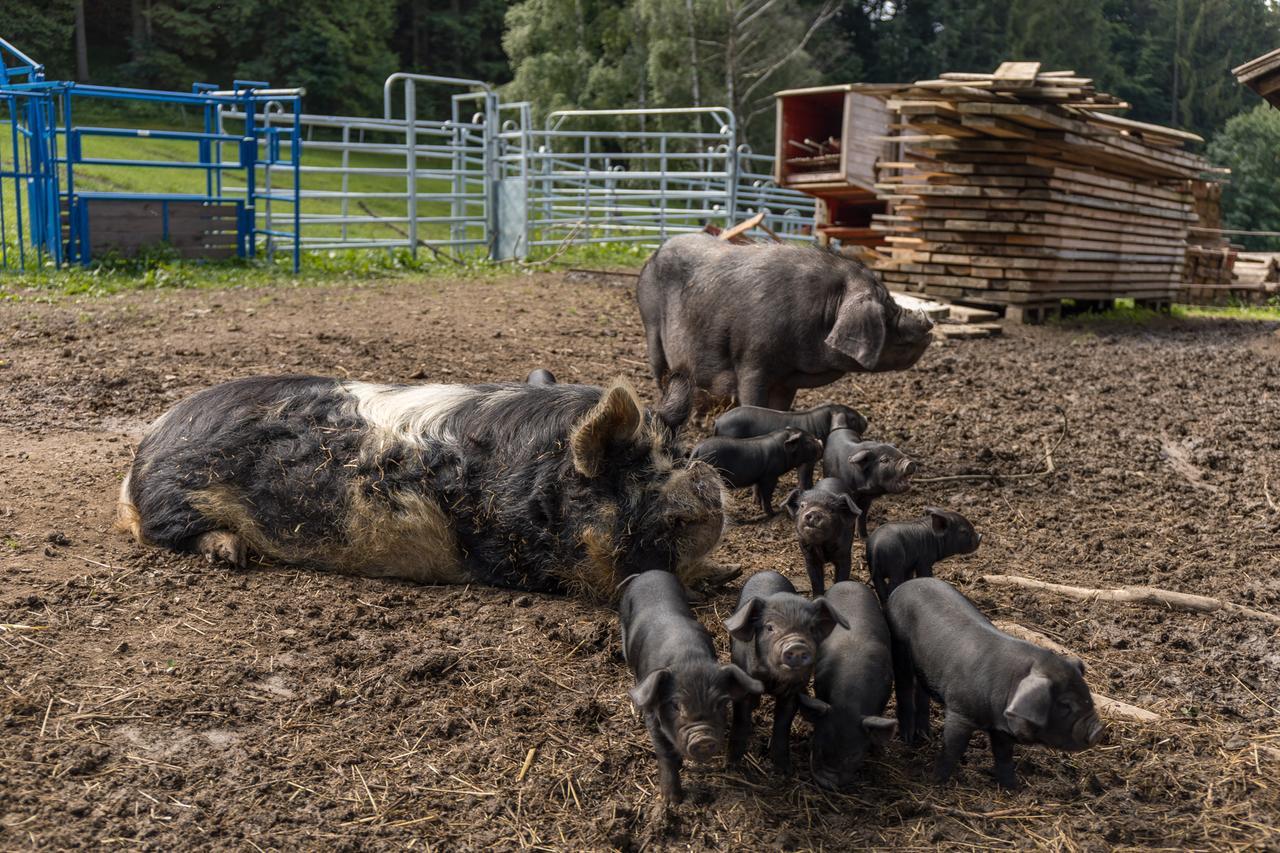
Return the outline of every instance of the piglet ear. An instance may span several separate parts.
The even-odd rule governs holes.
[[[826,716],[830,711],[831,705],[806,693],[801,693],[798,699],[800,713],[805,719],[811,723],[815,723],[820,719]]]
[[[1065,658],[1067,663],[1077,670],[1082,677],[1085,675],[1086,669],[1084,661],[1077,657],[1069,656]]]
[[[788,430],[784,439],[784,446],[791,447],[802,441],[804,433],[798,430]]]
[[[846,618],[831,606],[829,602],[822,596],[811,602],[811,606],[817,613],[815,632],[819,642],[824,641],[837,625],[847,630],[850,626]]]
[[[944,510],[934,507],[926,507],[925,512],[931,518],[932,529],[936,532],[943,532],[949,527],[950,521],[946,515]]]
[[[569,440],[575,469],[584,477],[594,478],[602,473],[606,456],[611,448],[634,441],[642,420],[641,408],[633,390],[626,384],[620,381],[614,383],[605,393],[597,405],[574,426]]]
[[[1034,739],[1047,722],[1052,700],[1050,679],[1033,671],[1021,680],[1013,696],[1005,710],[1005,717],[1013,734],[1019,738],[1029,740]]]
[[[669,670],[659,669],[652,672],[638,684],[628,692],[633,703],[640,712],[652,710],[658,703],[662,688],[667,679],[671,677]]]
[[[735,664],[728,664],[721,667],[721,672],[725,682],[725,687],[731,698],[735,700],[742,700],[748,695],[761,695],[764,691],[764,685],[759,681],[753,678]]]
[[[897,727],[897,720],[878,716],[867,716],[862,719],[862,727],[874,746],[881,748],[885,747],[894,735]]]
[[[756,633],[755,616],[761,600],[757,598],[751,598],[739,607],[737,611],[724,621],[724,626],[733,639],[743,642],[751,642]]]
[[[794,519],[798,513],[801,495],[801,490],[798,487],[789,493],[783,504],[784,508],[790,517]]]
[[[872,450],[861,450],[848,457],[849,464],[856,466],[860,466],[864,461],[873,456]]]
[[[870,295],[849,296],[849,284],[846,284],[846,293],[842,300],[835,323],[824,342],[830,347],[854,359],[864,371],[873,371],[877,366],[885,343],[887,332],[887,322],[884,306]]]

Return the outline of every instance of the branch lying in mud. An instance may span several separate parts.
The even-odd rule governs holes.
[[[1145,709],[1125,703],[1096,692],[1091,691],[1095,707],[1105,716],[1123,718],[1141,722],[1151,722],[1161,719],[1159,715]],[[995,621],[995,626],[1003,632],[1059,654],[1076,657],[1073,653],[1052,639],[1019,624],[1005,621]]]
[[[1038,465],[1038,469],[1030,472],[1012,473],[1001,473],[997,472],[973,474],[952,475],[924,478],[916,477],[912,479],[913,483],[939,483],[943,482],[1032,479],[1052,473],[1056,470],[1053,454],[1069,434],[1069,424],[1065,410],[1058,406],[1054,406],[1063,419],[1062,431],[1053,445],[1049,446],[1047,435],[1044,440],[1045,453]]]
[[[991,584],[1044,590],[1068,597],[1082,600],[1154,605],[1180,610],[1207,613],[1223,610],[1280,624],[1280,616],[1207,596],[1170,591],[1146,586],[1133,586],[1111,589],[1098,589],[1072,586],[1047,582],[1016,575],[985,575],[982,581]]]

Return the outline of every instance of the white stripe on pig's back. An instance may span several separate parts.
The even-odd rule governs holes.
[[[464,403],[484,393],[469,386],[436,384],[412,386],[387,385],[362,382],[344,382],[343,387],[355,400],[356,412],[369,426],[376,444],[385,448],[397,443],[420,448],[430,442],[455,443],[457,439],[450,429],[450,416]]]

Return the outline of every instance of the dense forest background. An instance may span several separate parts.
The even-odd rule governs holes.
[[[1192,130],[1215,142],[1208,151],[1223,165],[1266,170],[1267,180],[1247,192],[1259,196],[1243,205],[1241,182],[1228,189],[1227,219],[1238,227],[1280,227],[1280,202],[1270,180],[1280,143],[1280,123],[1229,74],[1230,68],[1280,45],[1280,5],[1273,0],[511,0],[0,0],[0,34],[47,66],[51,77],[109,84],[186,89],[193,80],[226,83],[235,78],[268,80],[277,85],[306,86],[308,112],[368,113],[380,111],[381,82],[394,69],[476,78],[504,85],[504,98],[532,100],[535,108],[730,105],[739,117],[742,136],[759,151],[772,151],[773,91],[829,82],[902,82],[935,76],[944,71],[991,71],[1004,59],[1038,59],[1049,69],[1072,69],[1133,104],[1129,116]]]

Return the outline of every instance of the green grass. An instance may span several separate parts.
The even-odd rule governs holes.
[[[1280,300],[1274,297],[1261,305],[1248,305],[1235,302],[1220,306],[1210,306],[1175,304],[1170,312],[1165,313],[1138,306],[1130,299],[1117,299],[1114,306],[1106,311],[1085,313],[1055,319],[1051,322],[1066,324],[1079,324],[1108,323],[1142,325],[1158,322],[1199,318],[1208,318],[1271,321],[1280,321]]]

